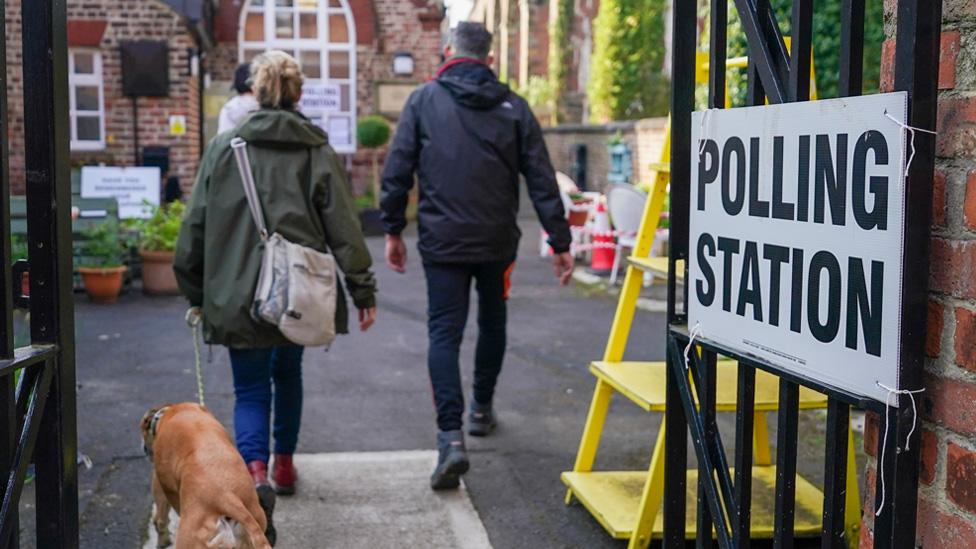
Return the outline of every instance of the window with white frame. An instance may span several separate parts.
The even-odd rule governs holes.
[[[70,141],[72,150],[100,150],[105,148],[105,119],[102,62],[101,54],[97,50],[73,49],[69,51],[69,75]]]
[[[271,50],[282,50],[294,56],[298,61],[306,78],[304,91],[306,98],[319,97],[320,101],[303,101],[302,112],[314,122],[328,132],[330,145],[339,153],[355,153],[356,75],[355,27],[352,13],[347,0],[249,0],[241,13],[239,58],[241,62],[249,61],[258,54]]]

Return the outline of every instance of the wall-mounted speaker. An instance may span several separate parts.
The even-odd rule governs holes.
[[[169,77],[168,44],[164,41],[137,40],[139,41],[124,41],[120,42],[123,89],[124,96],[142,96],[161,97],[169,95]]]

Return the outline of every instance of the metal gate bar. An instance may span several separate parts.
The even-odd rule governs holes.
[[[682,144],[671,149],[671,177],[673,182],[686,182],[690,181],[691,155],[691,123],[690,114],[693,110],[696,65],[697,7],[695,1],[675,1],[672,6],[672,93],[670,101],[672,143]],[[664,468],[666,480],[662,507],[663,523],[663,548],[683,548],[685,543],[688,426],[678,385],[674,380],[672,352],[666,355],[667,367],[665,430],[665,459]],[[690,192],[676,192],[672,183],[670,212],[669,265],[667,315],[668,323],[684,323],[687,300],[679,303],[677,289],[677,261],[687,258]],[[685,230],[675,230],[676,225]]]
[[[78,548],[77,452],[73,316],[69,157],[68,144],[66,0],[32,0],[21,4],[23,81],[29,83],[24,99],[24,111],[28,237],[28,261],[11,266],[10,239],[10,189],[6,131],[0,137],[0,280],[3,284],[0,300],[0,409],[5,418],[0,423],[0,548],[19,546],[19,504],[28,465],[33,461],[36,469],[36,533],[37,547]],[[12,309],[16,306],[29,308],[31,346],[14,350]],[[7,128],[6,81],[0,88],[0,127]],[[30,298],[22,297],[20,274],[30,266]],[[5,36],[0,25],[0,64],[5,61]],[[22,375],[16,389],[13,382],[18,372]],[[5,62],[0,77],[6,79]]]
[[[877,489],[875,508],[886,507],[875,523],[875,547],[910,547],[914,545],[919,432],[913,433],[909,449],[899,447],[898,441],[906,441],[912,426],[912,406],[906,395],[900,395],[900,407],[888,409],[883,403],[849,393],[730,350],[705,338],[695,339],[696,349],[684,350],[691,339],[687,329],[687,288],[677,293],[678,260],[687,262],[690,164],[694,153],[690,141],[694,88],[694,57],[697,23],[696,2],[676,2],[673,10],[672,169],[671,236],[668,314],[669,318],[664,510],[664,547],[676,548],[684,545],[687,438],[690,429],[699,465],[698,547],[711,546],[713,527],[720,547],[749,547],[754,419],[755,367],[780,376],[774,547],[793,546],[799,386],[806,386],[828,395],[822,547],[840,548],[848,542],[844,516],[849,513],[846,489],[849,472],[847,427],[852,406],[880,413],[891,430],[886,449],[879,439],[878,456],[884,449],[886,460],[879,464],[878,479],[886,482],[885,499]],[[789,53],[767,0],[734,0],[747,38],[750,54],[747,101],[749,105],[809,100],[814,0],[793,0],[792,33]],[[915,133],[916,155],[907,178],[907,224],[899,373],[902,387],[920,387],[924,338],[931,182],[934,158],[934,137]],[[895,89],[910,92],[910,125],[931,130],[935,123],[941,3],[922,0],[898,0]],[[739,360],[734,483],[730,477],[720,436],[715,425],[714,376],[716,354]],[[864,0],[844,0],[842,7],[839,87],[841,96],[860,95],[863,78]],[[709,108],[724,106],[724,70],[727,17],[727,0],[711,0]]]
[[[6,25],[0,25],[0,72],[0,128],[4,129],[0,138],[0,289],[0,361],[8,360],[14,357],[14,335],[13,304],[14,296],[7,289],[14,287],[11,269],[6,268],[12,264],[10,216],[10,187],[8,163],[7,115],[6,38]],[[14,376],[0,373],[0,436],[0,472],[10,471],[13,467],[16,448],[17,413]],[[0,527],[0,546],[16,548],[17,546],[12,533],[3,534]],[[7,499],[8,491],[4,477],[0,477],[0,502]],[[6,2],[0,4],[0,21],[6,21]],[[17,516],[12,516],[9,521],[13,530],[17,528]]]
[[[922,387],[922,380],[926,320],[928,269],[933,174],[935,153],[935,135],[915,131],[914,142],[916,153],[906,178],[906,212],[905,261],[910,267],[903,272],[901,339],[899,378],[901,386],[913,388]],[[908,122],[913,127],[935,130],[938,92],[937,88],[940,48],[942,2],[930,0],[899,0],[897,7],[897,25],[894,85],[896,90],[907,91],[910,96]],[[885,412],[886,425],[892,425],[887,451],[888,463],[879,468],[879,475],[885,475],[891,509],[876,519],[875,538],[896,547],[913,547],[915,541],[920,429],[915,429],[911,403],[908,395],[899,395],[899,407]],[[911,432],[910,444],[903,447],[898,441],[907,441]]]

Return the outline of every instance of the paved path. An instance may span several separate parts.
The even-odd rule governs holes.
[[[433,492],[426,487],[426,481],[437,456],[436,451],[395,451],[391,452],[355,452],[296,456],[296,465],[302,472],[300,490],[296,496],[277,499],[276,524],[279,534],[275,549],[298,549],[328,547],[352,549],[371,549],[381,547],[422,547],[434,549],[491,549],[489,539],[465,488],[444,492]],[[143,549],[156,549],[155,529],[147,525],[147,539]],[[175,532],[178,519],[173,512],[170,532]]]
[[[528,223],[510,305],[509,353],[496,397],[502,425],[492,438],[468,441],[473,463],[466,480],[471,499],[494,547],[617,547],[581,507],[563,507],[559,472],[571,467],[593,385],[586,363],[601,353],[615,305],[613,298],[555,285],[548,262],[539,259],[534,249],[537,227]],[[80,448],[93,459],[94,467],[80,474],[82,494],[82,547],[102,549],[141,547],[151,506],[148,490],[149,465],[139,451],[138,421],[150,405],[195,399],[192,344],[182,318],[184,303],[178,298],[147,298],[133,292],[114,307],[93,306],[80,297],[77,310]],[[380,287],[378,322],[370,332],[342,337],[329,352],[308,350],[305,361],[305,407],[299,452],[307,454],[433,450],[435,433],[434,414],[426,371],[425,283],[412,241],[408,274],[400,276],[377,264]],[[659,420],[621,402],[615,408],[599,463],[603,467],[644,468]],[[215,347],[205,373],[208,405],[225,424],[231,426],[233,400],[227,351]],[[633,357],[662,358],[663,314],[645,314],[635,328]],[[462,354],[466,384],[470,378],[475,331],[472,315]],[[369,239],[374,258],[382,258],[382,239]],[[334,508],[326,508],[321,520],[327,521]]]
[[[547,262],[538,258],[535,248],[538,227],[528,222],[510,304],[509,348],[496,402],[502,426],[491,438],[469,441],[473,469],[465,478],[470,499],[493,548],[618,547],[580,505],[565,507],[559,473],[571,467],[594,384],[586,363],[601,355],[616,300],[580,287],[557,288]],[[177,298],[147,298],[132,292],[113,307],[93,306],[80,297],[77,306],[79,435],[80,449],[92,458],[93,469],[80,472],[83,548],[104,549],[142,547],[151,506],[148,488],[150,468],[139,448],[138,421],[150,405],[195,399],[192,344],[183,320],[184,302]],[[379,265],[379,319],[371,332],[342,337],[329,352],[309,350],[305,360],[305,407],[299,452],[326,463],[361,451],[363,458],[397,452],[434,449],[434,415],[426,369],[425,284],[411,239],[408,274],[400,276]],[[605,469],[645,469],[660,420],[617,398],[612,408],[596,466]],[[312,468],[305,480],[325,501],[307,510],[330,538],[307,547],[344,547],[342,523],[354,525],[365,519],[342,514],[340,477]],[[205,373],[208,405],[226,425],[231,426],[233,398],[226,350],[215,347]],[[628,358],[663,359],[664,314],[641,313],[633,331]],[[436,506],[426,490],[426,469],[414,461],[404,467],[403,476],[383,478],[415,493],[428,521],[440,518],[440,526],[449,525],[452,514]],[[822,430],[810,429],[811,449],[813,467],[801,461],[799,470],[819,475],[822,452],[817,446]],[[462,355],[465,379],[470,380],[475,333],[471,317]],[[374,509],[389,509],[387,527],[396,529],[404,512],[381,500]],[[33,496],[28,490],[23,501],[25,530],[34,528],[29,517]],[[382,258],[382,239],[369,239],[374,258]],[[296,526],[295,531],[282,531],[282,539],[298,540],[305,530]],[[288,525],[289,506],[283,505],[279,521]]]

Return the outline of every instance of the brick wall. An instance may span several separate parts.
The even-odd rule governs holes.
[[[930,295],[926,344],[925,385],[920,408],[922,420],[920,484],[916,543],[926,548],[976,547],[976,146],[976,4],[971,0],[944,0],[940,66],[936,172],[933,187],[932,242],[930,265]],[[878,429],[878,418],[869,416],[865,436],[865,449],[871,456],[866,474],[865,524],[861,536],[862,546],[870,546]],[[882,89],[892,90],[894,43],[894,0],[885,0],[886,40],[882,56]]]
[[[606,178],[609,168],[608,140],[618,135],[626,142],[632,153],[632,172],[637,182],[650,182],[652,175],[649,165],[660,161],[660,154],[663,143],[666,122],[666,118],[652,118],[635,121],[620,122],[600,125],[589,125],[569,124],[545,128],[543,131],[551,159],[556,170],[569,174],[574,161],[572,150],[573,145],[581,143],[587,145],[587,190],[605,190],[607,185]]]
[[[132,118],[132,100],[122,95],[122,81],[119,41],[130,39],[164,40],[169,43],[169,98],[139,98],[139,146],[170,146],[170,164],[172,173],[180,178],[181,184],[188,189],[196,172],[200,150],[198,137],[200,128],[197,78],[189,76],[190,64],[188,50],[197,46],[181,17],[163,2],[156,0],[68,0],[68,17],[70,21],[109,21],[100,45],[103,67],[106,148],[100,151],[71,152],[73,165],[104,163],[114,165],[132,165],[134,161],[134,124]],[[20,0],[6,0],[7,63],[11,185],[14,193],[24,192],[23,92],[20,20]],[[187,130],[184,136],[170,136],[169,131],[169,118],[172,114],[186,116]]]

